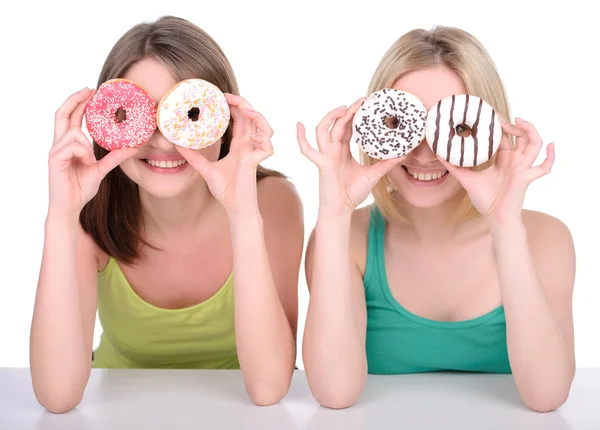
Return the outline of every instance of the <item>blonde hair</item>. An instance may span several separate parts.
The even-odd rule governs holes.
[[[469,94],[477,96],[485,100],[505,119],[511,118],[505,89],[492,59],[481,43],[472,35],[461,29],[436,25],[432,30],[416,29],[401,36],[387,51],[377,67],[368,88],[368,94],[390,87],[401,76],[411,71],[443,65],[457,73],[462,79]],[[376,204],[385,217],[391,217],[405,222],[409,222],[398,210],[392,197],[394,188],[387,175],[377,183],[372,192]],[[450,222],[462,221],[475,218],[480,215],[465,192],[456,214]],[[378,161],[360,151],[361,162],[366,165],[371,165]],[[495,155],[491,160],[472,169],[483,170],[495,162]]]

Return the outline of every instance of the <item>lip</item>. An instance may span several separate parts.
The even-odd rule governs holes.
[[[181,166],[169,168],[164,168],[156,167],[152,166],[145,161],[143,161],[147,158],[141,158],[137,160],[146,168],[153,172],[163,174],[175,174],[180,172],[187,168],[189,164],[188,162],[183,163]],[[149,158],[153,160],[158,160],[155,158]],[[164,161],[169,161],[168,159]],[[159,160],[162,161],[163,159]]]
[[[422,181],[414,178],[404,167],[402,170],[408,179],[410,183],[416,186],[423,187],[433,187],[438,186],[443,183],[449,175],[451,174],[447,173],[442,177],[435,180],[426,181]],[[424,173],[444,172],[447,170],[430,170],[416,169],[414,170],[411,168],[412,171],[418,171],[419,173],[423,172]]]
[[[413,172],[422,173],[443,173],[447,171],[448,170],[442,167],[434,169],[427,169],[419,167],[415,167],[403,164],[401,165],[406,168]]]
[[[166,161],[178,161],[186,159],[179,153],[175,153],[173,154],[151,154],[138,157],[138,159],[143,160]]]

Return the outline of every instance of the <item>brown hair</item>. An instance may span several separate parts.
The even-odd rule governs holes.
[[[485,100],[505,119],[510,119],[510,112],[505,89],[492,59],[481,43],[472,35],[461,29],[443,26],[435,26],[431,30],[417,29],[410,31],[402,36],[390,47],[381,60],[373,76],[368,89],[368,94],[390,87],[400,76],[411,71],[442,65],[449,67],[461,77],[469,94],[477,96]],[[382,214],[405,222],[409,221],[397,210],[392,195],[394,188],[388,177],[384,176],[373,189],[373,197]],[[451,222],[476,218],[480,215],[465,192],[461,204]],[[371,165],[377,161],[360,151],[362,164]],[[471,169],[473,170],[484,170],[495,162],[496,154],[489,161]]]
[[[106,58],[98,80],[98,86],[110,79],[123,77],[134,63],[146,58],[151,58],[160,62],[171,71],[174,78],[178,81],[191,78],[199,78],[215,84],[221,91],[234,94],[239,94],[237,82],[231,66],[218,44],[204,31],[187,20],[171,16],[164,16],[153,22],[139,23],[126,32],[116,43]],[[120,168],[114,168],[103,180],[95,197],[88,202],[81,212],[79,219],[83,230],[90,235],[98,246],[106,253],[125,263],[131,263],[140,257],[142,245],[155,248],[142,237],[143,222],[141,214],[141,206],[137,184],[130,180]],[[228,154],[232,137],[232,120],[231,120],[220,149],[219,160]],[[257,181],[269,176],[284,177],[281,173],[257,166]],[[93,142],[93,148],[96,159],[102,159],[109,152]]]

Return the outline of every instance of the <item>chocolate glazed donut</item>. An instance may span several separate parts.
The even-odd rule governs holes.
[[[428,144],[433,152],[455,166],[464,167],[473,167],[484,163],[491,159],[498,148],[502,137],[502,131],[499,118],[495,110],[481,98],[471,95],[460,94],[447,97],[441,100],[428,111],[426,129],[426,136]]]

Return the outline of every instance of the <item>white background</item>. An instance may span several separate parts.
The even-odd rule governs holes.
[[[317,170],[300,154],[295,137],[295,122],[304,121],[314,142],[313,128],[327,111],[343,104],[349,104],[365,94],[371,76],[384,52],[401,34],[418,27],[429,29],[436,24],[458,26],[474,34],[489,50],[505,83],[514,114],[535,124],[546,143],[555,141],[557,158],[552,174],[531,185],[524,206],[546,212],[566,222],[574,237],[577,255],[577,274],[574,303],[577,366],[600,366],[600,347],[598,342],[600,289],[598,213],[592,210],[600,199],[598,185],[600,90],[597,60],[600,38],[594,13],[582,2],[570,1],[560,9],[547,2],[535,6],[528,2],[472,2],[394,1],[330,2],[268,3],[256,1],[163,1],[132,5],[125,1],[79,2],[54,1],[36,5],[31,2],[18,2],[11,13],[2,9],[0,68],[1,95],[0,112],[2,163],[0,178],[0,366],[28,366],[29,331],[43,242],[43,228],[47,205],[47,155],[51,145],[54,112],[70,94],[85,86],[94,87],[104,59],[117,39],[134,24],[168,14],[187,18],[208,32],[218,42],[233,65],[243,96],[264,114],[274,128],[275,155],[264,164],[282,171],[292,178],[304,202],[307,238],[317,218]],[[301,342],[308,298],[302,267],[300,281],[299,346]],[[96,342],[102,329],[97,323]],[[303,369],[299,347],[298,364]]]

